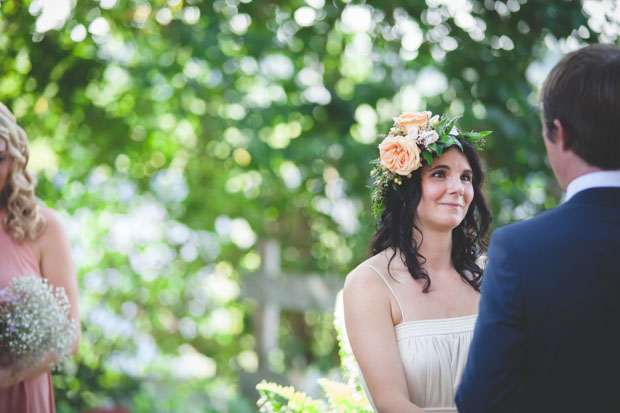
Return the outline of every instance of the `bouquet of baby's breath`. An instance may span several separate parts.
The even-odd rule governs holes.
[[[32,275],[15,277],[7,288],[0,290],[0,365],[5,367],[11,364],[16,371],[32,368],[45,360],[46,354],[50,353],[55,356],[55,361],[59,364],[67,360],[71,354],[71,349],[77,333],[76,322],[69,317],[70,304],[63,288],[51,286],[46,279]]]

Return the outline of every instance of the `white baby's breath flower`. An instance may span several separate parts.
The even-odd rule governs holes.
[[[28,369],[41,363],[48,352],[52,353],[59,364],[65,361],[70,357],[73,344],[77,334],[77,326],[75,321],[70,318],[70,304],[63,288],[51,286],[46,279],[32,275],[15,277],[5,293],[0,298],[0,359],[4,361],[8,359],[15,364],[18,369]]]

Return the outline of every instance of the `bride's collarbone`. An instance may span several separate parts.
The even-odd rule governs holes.
[[[460,284],[453,282],[448,282],[434,281],[431,277],[431,283],[427,292],[423,292],[424,280],[415,280],[411,279],[401,283],[393,282],[395,292],[399,296],[407,321],[416,320],[436,319],[457,317],[475,314],[477,311],[479,299],[479,293],[475,291],[472,287],[464,283]]]

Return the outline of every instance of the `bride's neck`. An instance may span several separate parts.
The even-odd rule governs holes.
[[[447,271],[453,268],[451,255],[452,249],[452,236],[451,232],[441,231],[435,231],[428,229],[422,229],[424,235],[423,239],[419,232],[414,231],[414,238],[418,246],[418,252],[425,257],[426,261],[422,266],[429,274],[439,272]]]

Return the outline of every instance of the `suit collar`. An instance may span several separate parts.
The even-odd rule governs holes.
[[[603,206],[614,206],[620,208],[620,188],[614,187],[598,187],[594,188],[586,189],[575,194],[570,200],[566,202],[566,205],[581,204],[595,204]]]
[[[576,178],[568,184],[568,185],[564,202],[568,201],[572,196],[581,191],[592,188],[601,187],[616,187],[620,188],[620,170],[600,170],[582,175]]]

